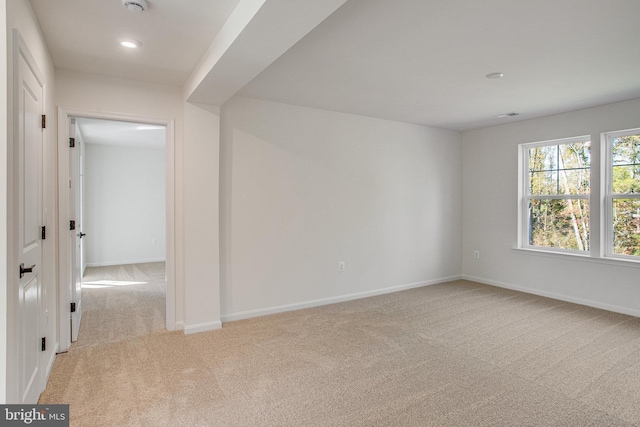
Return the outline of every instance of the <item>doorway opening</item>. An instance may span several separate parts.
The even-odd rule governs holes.
[[[74,117],[70,119],[75,135],[75,150],[78,164],[76,182],[76,272],[80,287],[81,297],[75,296],[82,304],[82,325],[77,334],[72,313],[72,340],[83,346],[106,341],[116,341],[165,329],[166,197],[165,181],[166,161],[165,154],[166,126],[92,118]]]
[[[78,340],[78,345],[91,345],[95,343],[116,341],[158,330],[175,329],[175,237],[173,149],[173,122],[138,118],[122,115],[80,112],[59,108],[59,141],[69,141],[69,146],[59,144],[59,150],[68,150],[69,156],[59,153],[60,196],[60,283],[69,285],[60,286],[60,325],[59,329],[60,351],[68,350],[72,341]],[[65,217],[74,218],[69,231],[65,230]]]

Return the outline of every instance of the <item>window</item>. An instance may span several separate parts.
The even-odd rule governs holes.
[[[640,128],[628,131],[613,132],[604,135],[603,142],[603,152],[606,153],[605,182],[603,187],[604,201],[604,208],[605,252],[606,256],[621,258],[640,257]]]
[[[520,241],[520,247],[533,247],[558,251],[588,253],[590,248],[589,220],[590,202],[590,173],[591,145],[589,136],[520,145],[521,172]]]

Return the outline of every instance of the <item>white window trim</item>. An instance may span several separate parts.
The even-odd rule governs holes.
[[[529,209],[528,207],[530,199],[582,199],[590,201],[590,211],[592,210],[591,193],[587,194],[565,195],[550,195],[530,196],[528,193],[529,149],[542,146],[555,145],[562,145],[574,142],[580,142],[591,141],[591,135],[578,136],[565,138],[518,144],[518,151],[519,160],[518,167],[519,185],[518,194],[518,237],[517,239],[518,249],[529,250],[540,252],[555,253],[585,257],[592,256],[591,249],[593,244],[589,243],[589,250],[583,251],[568,249],[539,246],[529,244]],[[592,178],[591,169],[594,167],[591,164],[590,175],[590,179]]]
[[[637,134],[640,134],[640,128],[601,133],[601,151],[604,159],[601,163],[601,167],[603,179],[601,179],[601,233],[601,257],[611,259],[625,261],[640,262],[640,257],[620,254],[615,254],[613,248],[613,198],[640,199],[640,193],[622,194],[612,192],[613,182],[612,183],[613,173],[612,144],[613,138]]]

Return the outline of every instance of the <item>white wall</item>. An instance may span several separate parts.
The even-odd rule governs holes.
[[[11,144],[13,140],[13,29],[17,29],[20,33],[34,59],[45,78],[44,97],[44,106],[48,121],[43,136],[43,216],[47,229],[47,239],[43,241],[43,260],[41,272],[43,287],[43,321],[41,325],[43,335],[49,344],[46,352],[42,355],[47,373],[55,358],[57,299],[56,257],[57,238],[56,227],[57,220],[56,209],[56,163],[57,159],[55,111],[54,106],[54,67],[45,43],[29,3],[22,0],[6,0],[6,31],[2,33],[8,35],[8,43],[0,49],[9,48],[5,55],[0,53],[3,58],[7,57],[7,67],[0,68],[7,71],[8,93],[7,132],[2,134],[7,136],[8,145],[2,144],[0,158],[8,162],[6,172],[0,169],[3,176],[8,178],[7,186],[1,185],[0,196],[4,201],[4,191],[8,188],[7,224],[9,232],[7,238],[7,288],[2,290],[7,292],[7,311],[6,315],[7,347],[0,348],[0,352],[7,355],[6,364],[1,365],[0,372],[6,370],[6,382],[0,374],[0,402],[14,403],[19,401],[17,382],[17,328],[16,317],[18,278],[16,273],[18,265],[13,253],[13,196],[11,190],[13,169]]]
[[[185,102],[184,109],[185,132],[184,163],[185,172],[183,185],[184,221],[184,240],[187,250],[182,254],[185,271],[185,320],[184,324],[185,334],[221,328],[220,316],[219,249],[219,153],[220,107],[196,105]]]
[[[463,268],[465,277],[485,283],[514,288],[534,293],[640,316],[640,264],[588,259],[568,256],[549,255],[513,249],[517,246],[518,169],[518,144],[582,135],[592,135],[592,200],[600,200],[599,184],[600,135],[604,132],[640,127],[640,99],[630,101],[463,133]],[[591,245],[595,254],[599,253],[600,216],[596,205],[591,208]],[[480,250],[480,259],[473,259],[473,250]]]
[[[65,70],[56,70],[56,104],[64,108],[108,114],[129,115],[157,120],[175,121],[174,133],[175,141],[173,156],[173,164],[167,164],[167,173],[174,174],[175,180],[174,203],[176,209],[172,212],[175,220],[175,246],[176,250],[175,271],[171,271],[169,262],[167,266],[167,278],[175,277],[175,312],[176,326],[181,329],[184,319],[184,277],[183,254],[189,253],[189,249],[184,247],[182,181],[184,176],[183,167],[183,150],[184,146],[183,131],[183,103],[180,87],[169,86]],[[167,235],[168,240],[173,237]]]
[[[221,308],[223,320],[254,316],[274,311],[324,303],[456,278],[460,276],[461,220],[461,146],[459,133],[420,126],[236,97],[222,107],[221,156]],[[338,261],[346,261],[346,272],[338,272]]]
[[[165,185],[165,149],[158,149],[90,144],[85,144],[85,153],[84,224],[80,224],[82,230],[86,235],[83,240],[88,266],[113,265],[161,261],[165,261],[165,214],[166,208]]]
[[[182,88],[58,69],[56,76],[56,100],[58,105],[66,108],[161,119],[175,120],[175,146],[173,164],[167,164],[167,172],[175,175],[174,209],[176,258],[175,263],[175,315],[177,328],[189,327],[188,333],[219,327],[219,302],[218,281],[214,273],[218,268],[218,240],[217,199],[219,120],[216,107],[207,109],[184,102],[182,96]],[[205,281],[201,271],[211,275]],[[199,262],[204,257],[206,264]],[[168,270],[167,277],[173,273]]]

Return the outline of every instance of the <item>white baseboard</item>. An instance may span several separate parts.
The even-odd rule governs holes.
[[[183,329],[184,329],[184,334],[187,335],[215,330],[222,328],[222,321],[215,321],[211,322],[193,325],[185,325]]]
[[[41,390],[40,394],[45,391],[47,385],[49,381],[50,374],[51,374],[54,363],[56,359],[56,356],[59,350],[59,343],[56,343],[51,355],[47,363],[45,370],[45,377],[43,381]]]
[[[489,285],[523,292],[563,301],[619,313],[629,315],[636,317],[640,317],[640,310],[633,309],[586,299],[566,295],[553,292],[543,291],[533,288],[515,285],[474,276],[467,275],[463,275],[462,279]]]
[[[56,343],[54,350],[51,355],[46,368],[46,377],[45,384],[47,383],[55,361],[56,360],[56,356],[59,350],[59,343]]]
[[[87,262],[85,267],[101,267],[119,265],[141,264],[143,263],[166,262],[165,257],[160,259],[154,259],[132,260],[113,261],[95,262]]]
[[[348,294],[334,297],[330,297],[298,303],[284,305],[234,313],[221,316],[222,322],[229,322],[283,312],[315,307],[369,297],[396,292],[421,287],[442,283],[459,280],[463,277],[459,275],[456,275],[427,281],[395,286],[369,291]]]

